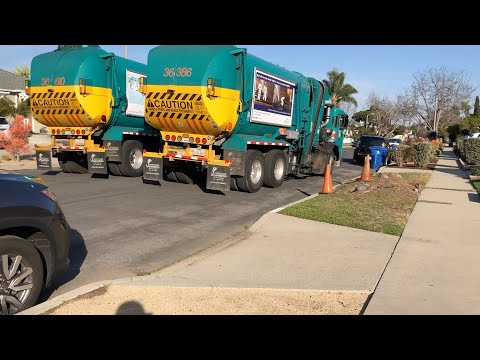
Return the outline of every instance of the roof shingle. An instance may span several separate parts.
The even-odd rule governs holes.
[[[23,77],[7,71],[0,69],[0,89],[11,90],[18,90],[23,91],[25,86],[23,82],[27,79]]]

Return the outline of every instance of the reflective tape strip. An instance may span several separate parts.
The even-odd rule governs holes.
[[[83,150],[84,148],[85,147],[80,147],[74,146],[76,147],[64,146],[60,146],[59,149],[72,150]]]
[[[166,156],[169,157],[173,157],[186,160],[203,161],[208,161],[208,158],[205,157],[189,156],[181,154],[168,153]]]
[[[247,144],[257,145],[261,145],[278,146],[290,146],[290,144],[289,143],[273,142],[262,142],[248,141]]]

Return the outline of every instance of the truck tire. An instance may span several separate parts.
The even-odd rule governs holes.
[[[165,175],[168,181],[175,182],[179,182],[179,181],[176,176],[176,172],[172,170],[169,169],[165,171]]]
[[[74,173],[84,174],[88,173],[88,167],[85,167],[82,162],[78,161],[80,160],[74,159],[76,160],[68,160],[67,163],[69,169]],[[84,164],[87,166],[89,165]]]
[[[67,162],[63,156],[58,155],[58,159],[59,165],[63,172],[66,173],[72,173],[72,172],[68,166]]]
[[[284,155],[282,151],[276,149],[268,152],[265,157],[265,175],[264,184],[266,187],[275,188],[280,186],[283,182],[285,178],[287,169],[287,163]]]
[[[112,175],[117,176],[123,176],[118,168],[118,164],[117,163],[109,162],[107,163],[108,169]]]
[[[178,180],[178,182],[186,184],[192,184],[194,183],[191,177],[186,174],[185,172],[176,171],[175,173],[176,177]]]
[[[251,149],[246,151],[244,164],[245,168],[245,176],[237,178],[236,182],[239,189],[244,192],[254,193],[258,191],[262,186],[264,181],[265,175],[265,159],[263,155],[260,151]]]
[[[125,140],[122,145],[122,157],[123,161],[117,165],[120,172],[123,176],[134,177],[139,177],[143,175],[143,146],[141,142],[136,140]]]
[[[15,293],[11,293],[4,296],[4,303],[0,310],[0,315],[5,312],[8,314],[24,310],[36,304],[44,285],[44,269],[41,257],[34,245],[25,239],[14,236],[8,235],[4,236],[0,236],[0,261],[7,259],[8,263],[1,265],[10,272],[10,277],[2,272],[3,276],[0,280],[0,284],[8,289],[12,287],[20,286],[21,287],[26,286],[27,288],[23,290],[19,290]],[[26,277],[21,278],[23,273],[27,272],[31,273]],[[18,304],[19,310],[14,304]],[[6,312],[4,307],[6,305]]]

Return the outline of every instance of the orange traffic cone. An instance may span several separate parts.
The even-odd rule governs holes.
[[[370,156],[367,154],[364,161],[364,167],[361,175],[361,179],[360,180],[365,182],[369,182],[372,180],[370,172]]]
[[[322,190],[322,193],[333,193],[333,187],[332,185],[331,170],[329,162],[326,167],[325,174],[324,182]]]

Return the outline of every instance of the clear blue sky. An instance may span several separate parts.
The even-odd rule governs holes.
[[[343,45],[339,46],[311,45],[237,45],[245,48],[253,54],[266,60],[290,69],[321,80],[325,77],[325,73],[333,68],[337,69],[346,73],[346,81],[356,87],[359,92],[356,97],[359,103],[358,111],[365,107],[365,101],[369,94],[373,91],[381,95],[387,95],[393,100],[403,89],[409,85],[413,73],[431,67],[445,66],[451,70],[465,70],[470,76],[471,83],[477,88],[475,95],[480,94],[480,45],[453,46],[409,45],[390,45],[386,46],[374,45]],[[0,45],[0,68],[13,72],[18,65],[30,65],[32,58],[38,54],[55,49],[57,45]],[[146,63],[148,52],[154,45],[128,45],[128,58],[141,62]],[[100,45],[107,50],[123,56],[123,45]]]

